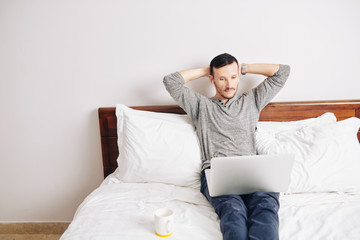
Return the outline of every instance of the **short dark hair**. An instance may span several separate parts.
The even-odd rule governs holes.
[[[210,75],[214,76],[213,75],[213,68],[219,68],[233,63],[234,62],[238,63],[237,59],[233,56],[227,53],[222,53],[224,54],[221,54],[212,59],[212,60],[210,63]]]

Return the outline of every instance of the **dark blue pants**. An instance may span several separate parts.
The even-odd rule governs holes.
[[[216,197],[211,197],[209,194],[206,180],[205,171],[202,171],[201,176],[201,191],[214,208],[220,219],[220,226],[224,240],[253,239],[265,239],[274,240],[279,239],[278,231],[279,227],[278,213],[279,205],[279,193],[257,192],[244,195],[227,195]]]

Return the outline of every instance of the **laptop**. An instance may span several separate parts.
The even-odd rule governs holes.
[[[205,170],[208,188],[210,196],[214,197],[222,195],[229,195],[234,194],[239,195],[252,193],[257,191],[274,192],[286,192],[290,182],[290,178],[295,156],[294,154],[279,154],[275,155],[256,155],[246,156],[224,157],[211,158],[211,168]]]

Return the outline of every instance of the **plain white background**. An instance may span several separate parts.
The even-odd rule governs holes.
[[[207,65],[214,56],[224,52],[232,53],[241,62],[251,63],[256,62],[283,63],[290,64],[293,69],[287,84],[274,101],[289,101],[359,99],[360,33],[360,0],[333,1],[275,0],[223,0],[172,0],[67,0],[63,1],[47,0],[0,0],[0,221],[70,221],[77,207],[86,196],[101,183],[103,177],[97,108],[103,106],[114,106],[118,103],[134,105],[174,104],[162,84],[163,75],[179,70]],[[189,84],[190,88],[208,96],[215,93],[207,78]],[[246,89],[259,83],[264,78],[248,75],[241,78],[241,86]]]

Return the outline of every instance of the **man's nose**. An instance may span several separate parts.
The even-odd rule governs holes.
[[[227,80],[226,81],[226,88],[231,88],[232,85],[231,81]]]

